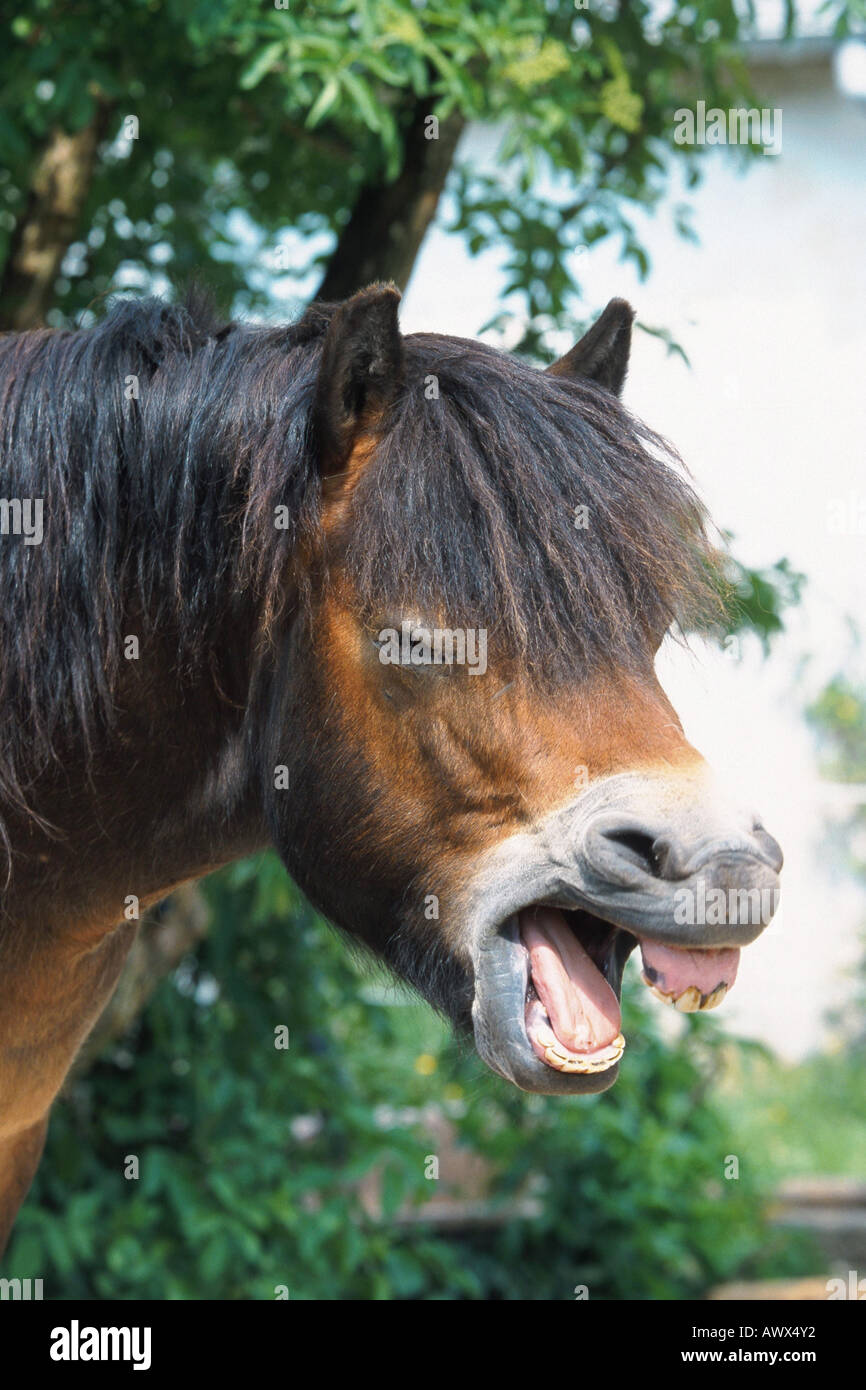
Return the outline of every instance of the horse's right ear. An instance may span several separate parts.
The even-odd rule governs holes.
[[[623,299],[612,299],[597,321],[566,355],[546,369],[549,374],[567,377],[582,377],[594,380],[617,395],[621,394],[627,372],[631,341],[631,331],[636,311]]]
[[[401,389],[404,373],[404,353],[398,321],[399,290],[392,284],[374,284],[341,304],[331,318],[324,341],[313,406],[312,421],[323,477],[344,471],[360,435],[372,429]]]

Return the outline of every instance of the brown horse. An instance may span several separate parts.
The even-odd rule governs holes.
[[[545,373],[471,340],[399,333],[396,290],[377,285],[339,306],[316,306],[290,329],[219,324],[201,304],[121,303],[96,329],[8,335],[0,341],[0,883],[0,1232],[6,1235],[38,1162],[52,1100],[116,982],[142,910],[181,883],[272,842],[311,901],[337,925],[359,938],[474,1038],[485,1062],[526,1091],[585,1093],[612,1085],[624,1046],[618,997],[625,958],[640,943],[646,982],[681,1009],[713,1006],[733,981],[740,946],[756,937],[773,909],[781,852],[751,811],[723,800],[654,677],[654,654],[671,625],[695,625],[718,601],[717,562],[700,505],[663,443],[630,417],[618,400],[627,364],[633,311],[616,300],[572,351]]]

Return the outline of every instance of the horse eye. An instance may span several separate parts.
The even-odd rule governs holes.
[[[422,630],[417,631],[413,630],[409,636],[408,664],[414,666],[422,666],[428,664],[422,648],[420,652],[416,650],[416,644],[423,641],[428,635]]]
[[[425,672],[432,667],[438,675],[443,669],[441,665],[435,664],[431,646],[433,629],[419,622],[417,626],[411,626],[404,620],[398,623],[383,624],[381,628],[368,634],[370,642],[382,664],[414,672]]]

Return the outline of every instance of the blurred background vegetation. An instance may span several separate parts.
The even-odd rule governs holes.
[[[822,1272],[821,1253],[766,1219],[769,1193],[791,1171],[862,1174],[866,1147],[859,1083],[866,1047],[861,1004],[839,1021],[839,1055],[787,1067],[762,1048],[726,1041],[712,1018],[686,1019],[675,1043],[660,1038],[657,1010],[627,980],[628,1060],[612,1093],[578,1102],[523,1096],[485,1071],[430,1011],[347,949],[305,903],[272,856],[235,865],[150,914],[115,998],[54,1112],[46,1155],[14,1234],[5,1273],[27,1277],[40,1270],[48,1298],[575,1298],[685,1298],[730,1278]],[[379,277],[405,285],[447,186],[450,230],[475,252],[501,247],[508,271],[499,315],[490,325],[536,361],[552,356],[551,334],[580,331],[596,306],[584,303],[572,251],[611,239],[644,276],[651,270],[632,215],[661,204],[678,161],[696,186],[707,149],[675,145],[673,111],[698,99],[723,107],[754,104],[742,52],[756,7],[720,1],[576,5],[572,0],[338,0],[257,7],[240,0],[26,0],[5,24],[0,64],[0,327],[90,324],[113,292],[173,294],[195,275],[229,312],[271,315],[317,294],[336,299]],[[866,694],[840,677],[808,713],[832,775],[862,780]],[[731,632],[754,631],[768,650],[803,582],[783,558],[763,571],[737,566]],[[502,131],[498,177],[460,162],[460,135],[479,120]],[[862,4],[830,2],[830,22],[840,36],[861,18]],[[690,236],[688,203],[672,209],[679,233]],[[783,5],[786,35],[796,36],[796,5]],[[845,869],[866,875],[865,855]]]
[[[642,988],[627,991],[628,1058],[612,1093],[576,1102],[523,1095],[485,1071],[472,1052],[463,1053],[430,1010],[361,966],[306,906],[273,856],[231,867],[205,885],[215,919],[206,941],[159,990],[130,1031],[71,1086],[53,1116],[48,1151],[13,1238],[9,1272],[41,1269],[53,1296],[113,1298],[273,1298],[280,1285],[300,1299],[441,1298],[570,1299],[582,1284],[597,1298],[682,1298],[736,1273],[795,1272],[801,1246],[765,1229],[762,1213],[769,1175],[756,1160],[765,1132],[751,1148],[717,1096],[729,1048],[710,1019],[688,1020],[682,1045],[661,1042]],[[456,1227],[424,1208],[456,1174],[466,1182],[468,1155],[485,1159],[482,1200],[456,1207]],[[129,1154],[141,1157],[138,1181],[123,1177]],[[273,1031],[288,1023],[289,1049],[276,1050]],[[731,1155],[741,1156],[738,1181],[724,1176]],[[438,1181],[425,1176],[435,1155],[441,1160]]]

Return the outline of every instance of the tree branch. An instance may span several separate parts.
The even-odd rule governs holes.
[[[336,246],[315,299],[321,300],[342,300],[375,280],[392,280],[403,290],[408,282],[426,232],[433,218],[465,124],[463,117],[455,113],[439,123],[438,139],[427,139],[432,98],[428,95],[416,99],[407,127],[402,166],[397,178],[389,184],[383,178],[363,186]]]

